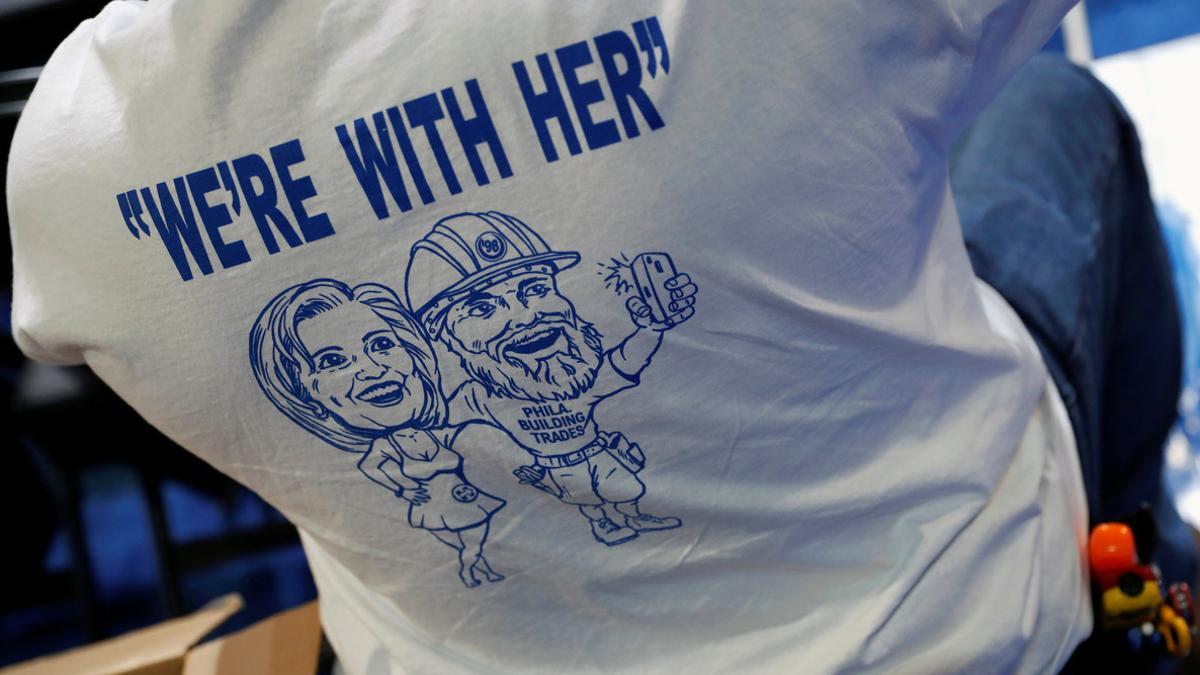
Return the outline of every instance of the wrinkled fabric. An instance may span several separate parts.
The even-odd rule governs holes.
[[[1196,578],[1195,543],[1161,484],[1165,441],[1174,421],[1183,370],[1179,312],[1171,279],[1171,267],[1155,215],[1135,128],[1113,94],[1084,70],[1057,57],[1042,54],[1026,64],[955,145],[951,156],[951,178],[968,252],[976,273],[1005,296],[1029,329],[1065,402],[1077,443],[1092,524],[1130,516],[1144,503],[1152,507],[1159,536],[1152,557],[1168,583]],[[1145,671],[1150,657],[1132,658],[1122,643],[1100,633],[1073,657],[1074,672]]]
[[[501,3],[114,3],[67,38],[48,64],[16,130],[7,185],[14,244],[14,334],[28,355],[62,363],[86,363],[159,430],[261,495],[300,527],[322,598],[323,624],[347,672],[1044,672],[1060,665],[1091,628],[1082,550],[1087,514],[1068,419],[1026,329],[1001,297],[973,277],[946,178],[949,143],[1053,29],[1069,2],[790,3],[506,4]],[[381,437],[402,451],[369,453]],[[492,129],[475,124],[484,102]]]

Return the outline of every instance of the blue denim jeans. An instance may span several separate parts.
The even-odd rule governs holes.
[[[1180,325],[1169,262],[1151,200],[1135,128],[1114,96],[1090,74],[1053,55],[1039,55],[1023,68],[955,144],[951,159],[951,178],[966,244],[975,273],[1002,294],[1018,313],[1033,336],[1066,405],[1075,432],[1092,524],[1130,514],[1143,503],[1153,505],[1161,539],[1155,555],[1166,581],[1192,581],[1197,575],[1191,535],[1162,491],[1163,445],[1175,418],[1182,374]]]

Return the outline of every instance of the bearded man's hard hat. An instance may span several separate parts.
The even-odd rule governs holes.
[[[435,339],[439,334],[447,311],[452,304],[473,291],[482,290],[500,281],[522,273],[549,266],[555,272],[571,267],[580,261],[579,253],[554,251],[531,227],[513,216],[493,211],[459,214],[442,219],[411,249],[405,284],[408,306]]]

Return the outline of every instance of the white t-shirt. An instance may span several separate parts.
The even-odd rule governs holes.
[[[945,176],[949,142],[1047,36],[1070,3],[985,0],[913,3],[198,3],[113,3],[66,39],[46,67],[16,130],[7,181],[15,265],[14,328],[19,345],[34,358],[89,365],[154,426],[270,501],[300,527],[322,598],[324,626],[347,672],[1043,672],[1061,664],[1091,627],[1081,553],[1087,520],[1070,427],[1027,332],[1001,298],[973,278]]]

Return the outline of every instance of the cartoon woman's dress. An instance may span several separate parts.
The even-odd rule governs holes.
[[[400,434],[391,434],[373,441],[369,455],[375,456],[371,461],[383,463],[389,460],[398,464],[401,473],[426,491],[429,500],[419,504],[409,503],[408,522],[413,528],[457,531],[472,528],[490,519],[491,515],[504,506],[506,502],[477,488],[467,480],[463,473],[461,455],[438,441],[435,436],[422,430],[406,438]]]

